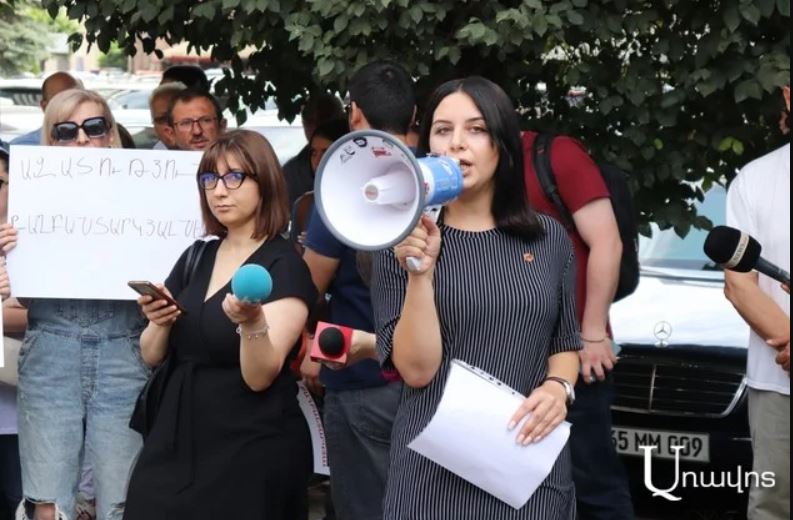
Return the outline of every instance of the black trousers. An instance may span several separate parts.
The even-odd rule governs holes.
[[[0,435],[0,520],[13,520],[15,511],[22,497],[21,474],[18,440],[17,435]]]
[[[604,381],[586,385],[579,381],[575,388],[576,401],[569,411],[567,420],[575,426],[571,430],[570,444],[573,466],[573,477],[575,482],[579,520],[633,520],[634,515],[626,473],[611,441],[611,407],[614,392],[612,374]]]

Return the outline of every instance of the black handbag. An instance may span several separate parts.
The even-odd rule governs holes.
[[[171,355],[167,355],[162,363],[155,368],[137,398],[129,423],[129,427],[146,438],[152,427],[161,403],[166,384],[173,369],[174,363]],[[183,273],[182,285],[183,289],[189,284],[196,272],[201,258],[208,242],[198,240],[188,250]]]

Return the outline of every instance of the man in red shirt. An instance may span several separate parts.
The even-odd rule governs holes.
[[[576,289],[577,311],[584,349],[580,352],[582,372],[576,387],[576,400],[569,412],[568,419],[573,425],[570,439],[579,515],[580,520],[599,519],[610,520],[633,519],[633,510],[626,477],[611,440],[611,405],[613,398],[613,383],[610,373],[617,361],[612,345],[608,314],[618,284],[622,244],[608,189],[596,165],[579,142],[569,137],[559,136],[553,140],[550,150],[550,162],[561,199],[573,218],[575,229],[567,229],[575,249],[577,274]],[[535,210],[563,221],[558,210],[542,189],[533,165],[533,147],[538,134],[526,131],[523,136],[526,184],[529,201]]]

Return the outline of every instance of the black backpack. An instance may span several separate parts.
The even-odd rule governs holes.
[[[614,301],[620,300],[633,293],[638,285],[640,271],[638,255],[638,231],[632,195],[628,186],[625,173],[616,167],[609,165],[597,165],[608,189],[623,246],[618,285]],[[576,229],[573,217],[561,198],[555,176],[552,171],[550,151],[555,136],[547,134],[538,134],[535,140],[533,150],[533,165],[543,192],[552,202],[560,214],[562,223],[570,230]]]

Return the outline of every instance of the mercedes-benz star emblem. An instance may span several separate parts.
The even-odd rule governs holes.
[[[657,340],[656,346],[662,347],[667,345],[667,341],[668,341],[672,334],[672,327],[670,323],[666,321],[659,321],[655,326],[653,332],[654,335]]]

